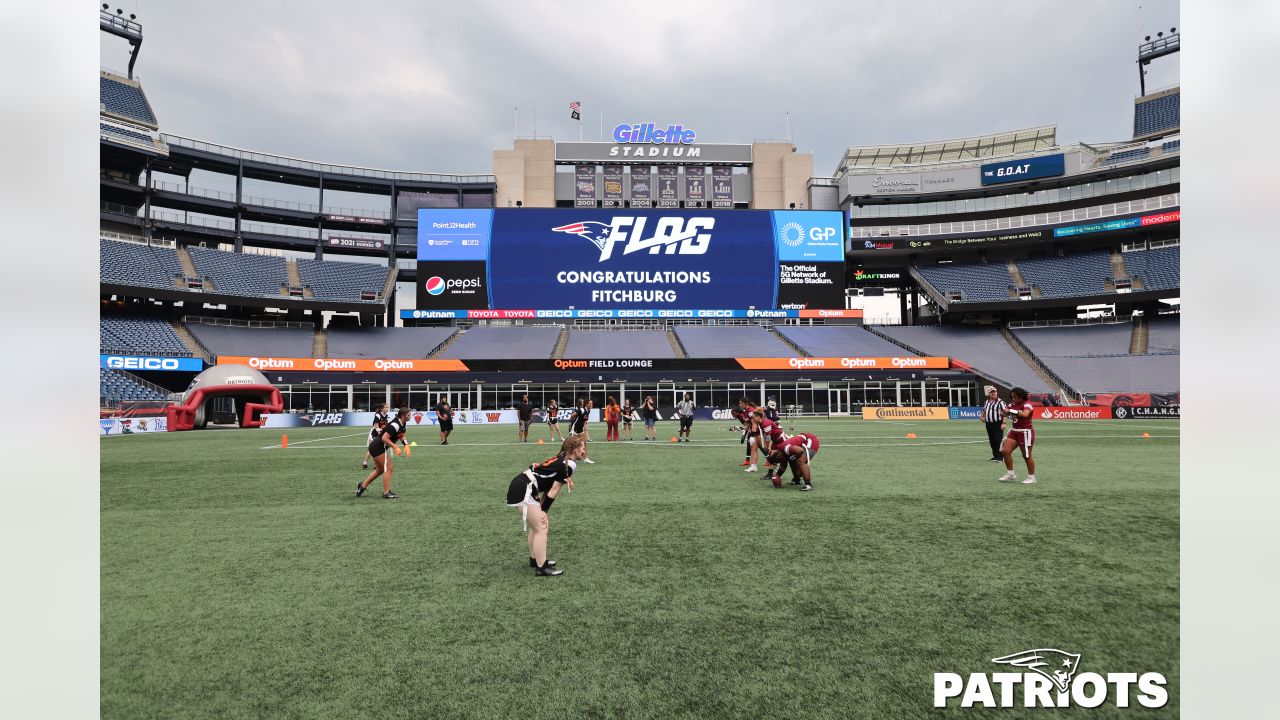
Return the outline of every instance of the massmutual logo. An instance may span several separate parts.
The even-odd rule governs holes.
[[[1077,673],[1082,655],[1051,648],[1041,648],[1002,656],[990,660],[996,664],[1019,668],[1022,672],[969,673],[967,679],[958,673],[935,673],[933,688],[934,707],[1038,708],[1063,708],[1073,706],[1096,708],[1106,704],[1121,708],[1131,707],[1133,701],[1144,708],[1160,708],[1168,703],[1167,681],[1163,673],[1110,672],[1105,675],[1093,672]]]
[[[588,240],[600,250],[599,262],[604,262],[612,257],[616,245],[623,244],[622,255],[645,251],[655,255],[660,253],[690,255],[701,255],[707,252],[715,219],[711,217],[657,217],[651,234],[647,233],[648,221],[653,218],[626,216],[614,216],[609,223],[586,221],[554,227],[552,231],[575,235]]]

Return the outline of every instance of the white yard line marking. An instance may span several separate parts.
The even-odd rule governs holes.
[[[333,440],[359,436],[368,434],[366,432],[357,433],[326,437],[308,440],[296,441],[290,445],[301,445],[311,443],[320,442],[328,440]],[[275,445],[264,446],[259,449],[280,449],[283,447],[280,443]],[[344,447],[352,447],[350,446],[341,446]]]

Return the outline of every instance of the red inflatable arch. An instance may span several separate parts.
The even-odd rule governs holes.
[[[207,424],[207,402],[216,397],[229,397],[233,399],[239,426],[250,428],[262,426],[262,414],[266,412],[283,412],[282,394],[259,372],[245,365],[217,365],[206,370],[196,377],[186,391],[180,404],[166,408],[168,431],[181,431],[205,428]]]

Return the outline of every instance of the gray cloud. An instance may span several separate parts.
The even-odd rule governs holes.
[[[960,137],[1057,122],[1060,142],[1123,140],[1131,133],[1132,101],[1138,90],[1134,57],[1140,36],[1179,24],[1177,0],[1130,2],[803,2],[684,2],[680,3],[510,2],[423,3],[393,0],[367,3],[138,3],[146,38],[137,69],[165,131],[230,145],[323,161],[434,172],[490,172],[492,149],[511,146],[515,106],[519,106],[520,135],[532,135],[536,107],[538,135],[576,140],[578,127],[567,116],[570,99],[584,102],[584,138],[596,139],[602,111],[605,129],[625,121],[684,122],[710,143],[783,137],[789,111],[796,144],[815,155],[815,172],[828,174],[848,145],[909,142]],[[128,62],[124,45],[104,36],[101,64],[120,69]],[[1177,82],[1176,59],[1152,66],[1148,88]]]

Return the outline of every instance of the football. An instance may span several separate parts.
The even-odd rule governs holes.
[[[776,474],[771,476],[772,485],[776,488],[780,488],[782,485],[782,480],[780,476]]]

